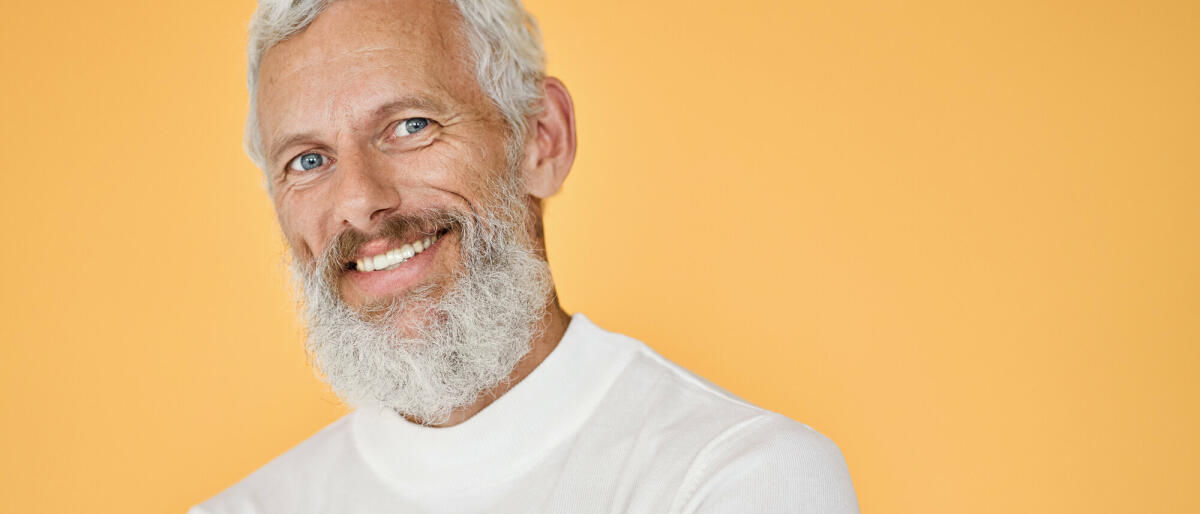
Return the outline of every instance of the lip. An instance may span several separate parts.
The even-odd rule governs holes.
[[[367,301],[402,294],[423,280],[433,267],[435,262],[434,258],[443,245],[444,240],[455,231],[451,231],[442,234],[435,243],[391,270],[364,272],[353,270],[344,271],[343,276],[350,287]],[[387,249],[387,243],[381,242],[383,246],[373,249],[380,252]]]

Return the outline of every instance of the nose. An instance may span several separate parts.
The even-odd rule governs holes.
[[[389,175],[387,167],[372,160],[370,155],[362,152],[355,151],[341,155],[333,174],[333,212],[339,225],[343,228],[352,227],[369,234],[380,220],[400,206],[400,195]]]

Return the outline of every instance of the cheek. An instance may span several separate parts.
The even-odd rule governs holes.
[[[284,194],[275,200],[275,208],[279,225],[287,242],[297,256],[309,262],[321,249],[321,227],[319,223],[319,213],[311,201],[306,201],[303,194]]]
[[[414,160],[410,169],[415,171],[419,170],[421,180],[428,185],[445,186],[463,182],[465,169],[470,167],[473,160],[471,152],[452,140],[443,140],[431,146]]]
[[[476,204],[478,199],[486,193],[485,188],[502,179],[507,170],[507,160],[504,146],[500,144],[480,144],[476,140],[448,138],[439,144],[430,148],[422,168],[427,170],[426,183],[434,188],[460,196],[472,204]]]

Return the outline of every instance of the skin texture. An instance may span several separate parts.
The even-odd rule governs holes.
[[[279,223],[297,259],[310,263],[341,232],[352,228],[370,235],[387,216],[440,207],[474,211],[487,197],[486,184],[505,170],[508,128],[499,110],[489,101],[476,80],[466,40],[459,34],[460,16],[449,3],[411,0],[347,0],[333,3],[306,30],[268,50],[262,60],[258,90],[259,126],[267,156],[267,177]],[[531,214],[527,226],[543,256],[541,201],[559,191],[572,165],[576,148],[573,106],[567,90],[558,79],[545,78],[540,113],[530,117],[520,169]],[[458,424],[474,415],[530,373],[558,344],[569,320],[554,296],[543,315],[544,329],[506,383],[482,395],[476,403],[454,412],[445,426]],[[414,280],[386,292],[398,296],[412,287],[429,284],[445,286],[462,263],[456,232],[440,239],[439,247]],[[339,279],[339,292],[346,303],[357,307],[382,299]],[[321,154],[328,162],[320,168],[302,172],[288,171],[288,163],[297,157],[310,152]],[[395,128],[413,117],[429,118],[434,122],[418,133],[397,135]],[[387,241],[371,241],[366,246],[391,244]]]

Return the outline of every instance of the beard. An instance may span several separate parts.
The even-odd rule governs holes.
[[[507,380],[518,362],[530,351],[532,341],[539,336],[552,287],[548,265],[536,250],[527,226],[531,218],[514,165],[521,160],[510,157],[506,178],[488,189],[494,193],[475,212],[447,209],[429,209],[414,215],[395,216],[382,223],[379,233],[368,235],[349,230],[339,235],[319,258],[298,265],[293,258],[292,271],[302,290],[302,309],[307,325],[306,348],[314,364],[334,392],[353,408],[387,408],[425,424],[443,424],[454,410],[474,403],[483,394]],[[399,296],[358,308],[348,305],[340,295],[338,283],[345,265],[363,242],[380,237],[401,241],[416,234],[459,234],[460,265],[447,285],[420,285]]]

